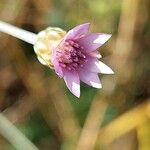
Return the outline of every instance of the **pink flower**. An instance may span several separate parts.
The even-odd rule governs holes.
[[[62,78],[63,77],[68,88],[75,96],[80,97],[80,80],[90,86],[97,88],[101,88],[102,86],[98,76],[98,73],[109,74],[113,74],[114,72],[106,65],[102,62],[97,59],[101,57],[102,56],[98,53],[97,49],[105,43],[111,36],[110,34],[96,33],[89,33],[89,30],[90,24],[88,23],[80,25],[79,25],[74,28],[68,32],[58,46],[54,49],[52,59],[52,64],[53,62],[55,72]]]

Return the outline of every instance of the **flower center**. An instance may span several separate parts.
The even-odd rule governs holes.
[[[72,40],[67,40],[69,41],[66,41],[57,49],[56,54],[57,59],[61,67],[66,68],[66,69],[71,71],[72,70],[76,70],[80,67],[83,67],[84,63],[88,62],[87,61],[86,56],[84,53],[84,48],[81,46],[76,42]]]

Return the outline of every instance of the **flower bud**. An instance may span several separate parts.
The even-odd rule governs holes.
[[[38,33],[36,42],[35,42],[34,46],[34,50],[37,56],[37,57],[41,64],[48,66],[51,68],[53,68],[52,60],[52,56],[53,50],[57,47],[64,37],[66,33],[65,31],[59,28],[55,27],[50,27]]]

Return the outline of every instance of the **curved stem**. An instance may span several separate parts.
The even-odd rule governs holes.
[[[0,31],[6,33],[15,37],[24,41],[33,45],[34,45],[35,42],[37,38],[37,35],[36,34],[25,30],[14,26],[9,24],[2,21],[0,21]]]

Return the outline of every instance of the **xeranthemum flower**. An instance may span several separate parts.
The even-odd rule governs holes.
[[[102,86],[98,76],[98,73],[108,74],[112,74],[114,73],[111,68],[110,68],[102,62],[98,60],[101,56],[97,50],[97,49],[105,43],[111,36],[110,34],[96,33],[90,33],[89,30],[90,25],[91,24],[87,23],[75,27],[67,33],[57,47],[53,49],[52,59],[52,63],[54,67],[55,72],[60,76],[58,77],[64,78],[66,84],[68,88],[75,96],[80,97],[80,80],[85,83],[95,88],[101,88]]]
[[[102,86],[99,79],[98,74],[99,73],[109,74],[113,74],[113,71],[106,65],[102,62],[98,60],[102,56],[98,53],[97,49],[105,43],[111,36],[110,34],[96,33],[90,33],[89,30],[90,24],[88,23],[77,26],[71,30],[67,33],[63,30],[59,28],[55,27],[50,27],[38,33],[38,35],[22,29],[16,27],[7,23],[0,21],[0,31],[11,35],[29,43],[34,45],[34,50],[37,55],[38,60],[44,65],[46,65],[55,70],[59,77],[64,78],[66,84],[68,88],[75,96],[80,97],[80,80],[89,85],[96,88],[101,88]]]

